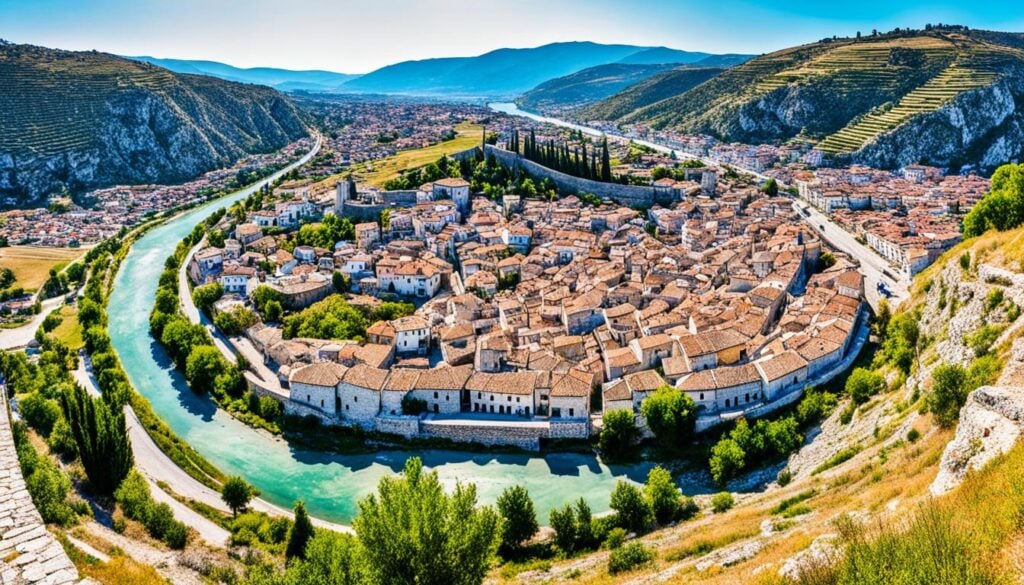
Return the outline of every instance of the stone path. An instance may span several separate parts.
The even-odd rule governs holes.
[[[58,541],[46,528],[30,497],[18,462],[6,400],[0,411],[0,584],[37,584],[56,585],[79,582],[79,576],[77,570]]]

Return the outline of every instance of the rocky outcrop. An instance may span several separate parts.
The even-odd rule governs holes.
[[[0,45],[0,76],[4,86],[0,108],[0,206],[19,207],[41,205],[51,193],[80,194],[92,189],[115,184],[173,183],[187,181],[207,171],[229,165],[248,154],[274,151],[308,134],[302,115],[287,97],[271,88],[230,82],[197,75],[176,74],[154,66],[100,53],[76,53],[23,45]]]
[[[1019,438],[1024,427],[1024,388],[1010,387],[984,386],[971,393],[961,411],[956,436],[947,446],[940,461],[939,471],[929,490],[934,496],[949,492],[960,484],[969,471],[980,469],[996,457],[1009,451]]]

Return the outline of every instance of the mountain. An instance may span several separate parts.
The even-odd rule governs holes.
[[[707,58],[707,54],[627,45],[607,45],[588,42],[565,42],[524,49],[500,49],[475,57],[444,58],[402,62],[379,69],[343,85],[344,90],[358,92],[427,95],[494,97],[513,97],[523,93],[546,81],[571,74],[587,68],[635,58],[639,62],[626,64],[654,64],[662,58],[697,60]]]
[[[830,39],[761,56],[729,69],[709,81],[668,96],[662,93],[638,94],[640,87],[630,88],[605,102],[620,104],[617,108],[598,104],[585,112],[624,123],[639,123],[689,133],[705,133],[733,142],[780,142],[801,134],[817,141],[821,149],[840,162],[857,162],[888,168],[919,162],[947,166],[974,164],[989,168],[1024,154],[1024,88],[1024,35],[946,27],[924,31],[904,31],[856,39]]]
[[[263,67],[253,68],[240,68],[214,61],[170,59],[157,58],[146,56],[127,57],[127,58],[156,65],[177,73],[209,75],[230,81],[266,85],[285,91],[305,90],[310,91],[335,91],[345,83],[359,77],[358,75],[319,70],[293,70]]]
[[[633,64],[613,63],[588,68],[571,74],[546,81],[522,95],[518,101],[520,106],[530,110],[539,110],[552,107],[561,107],[586,104],[603,99],[652,76],[678,66],[677,64]]]
[[[575,117],[586,120],[613,120],[621,118],[634,111],[659,101],[686,92],[726,71],[724,67],[705,67],[701,68],[679,67],[654,75],[614,95],[576,111]]]
[[[98,52],[71,52],[26,45],[0,44],[0,77],[5,83],[0,99],[0,198],[18,207],[40,204],[49,194],[67,189],[73,194],[118,183],[170,183],[188,180],[206,171],[230,164],[247,154],[272,151],[309,134],[300,113],[287,97],[268,87],[234,83],[210,77],[176,73],[148,64]]]
[[[665,47],[654,47],[636,52],[618,61],[618,63],[625,64],[647,65],[672,63],[683,64],[688,64],[696,62],[711,56],[709,53],[697,52],[691,52],[673,49]]]

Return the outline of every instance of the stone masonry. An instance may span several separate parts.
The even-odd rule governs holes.
[[[31,499],[21,472],[14,444],[8,409],[6,405],[0,409],[0,585],[40,584],[53,585],[79,582],[77,570],[58,541],[46,528]]]

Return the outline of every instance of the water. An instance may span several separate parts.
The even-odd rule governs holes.
[[[148,333],[148,316],[155,298],[157,284],[165,259],[198,222],[214,211],[249,195],[250,188],[182,215],[154,229],[137,241],[123,262],[111,294],[109,306],[111,340],[133,385],[148,399],[157,415],[176,433],[225,473],[242,475],[260,491],[263,498],[279,506],[290,507],[295,500],[303,499],[312,515],[336,523],[350,523],[357,511],[357,500],[374,491],[381,476],[401,471],[408,456],[420,456],[428,467],[437,470],[445,485],[454,486],[458,481],[476,483],[481,502],[493,503],[507,485],[523,484],[534,498],[539,520],[545,524],[551,509],[584,497],[597,513],[608,509],[610,491],[619,477],[643,482],[650,467],[645,464],[609,468],[592,455],[564,453],[544,456],[508,455],[431,450],[417,452],[387,451],[363,455],[340,455],[296,449],[283,440],[252,429],[218,408],[210,399],[193,394],[158,343]]]

